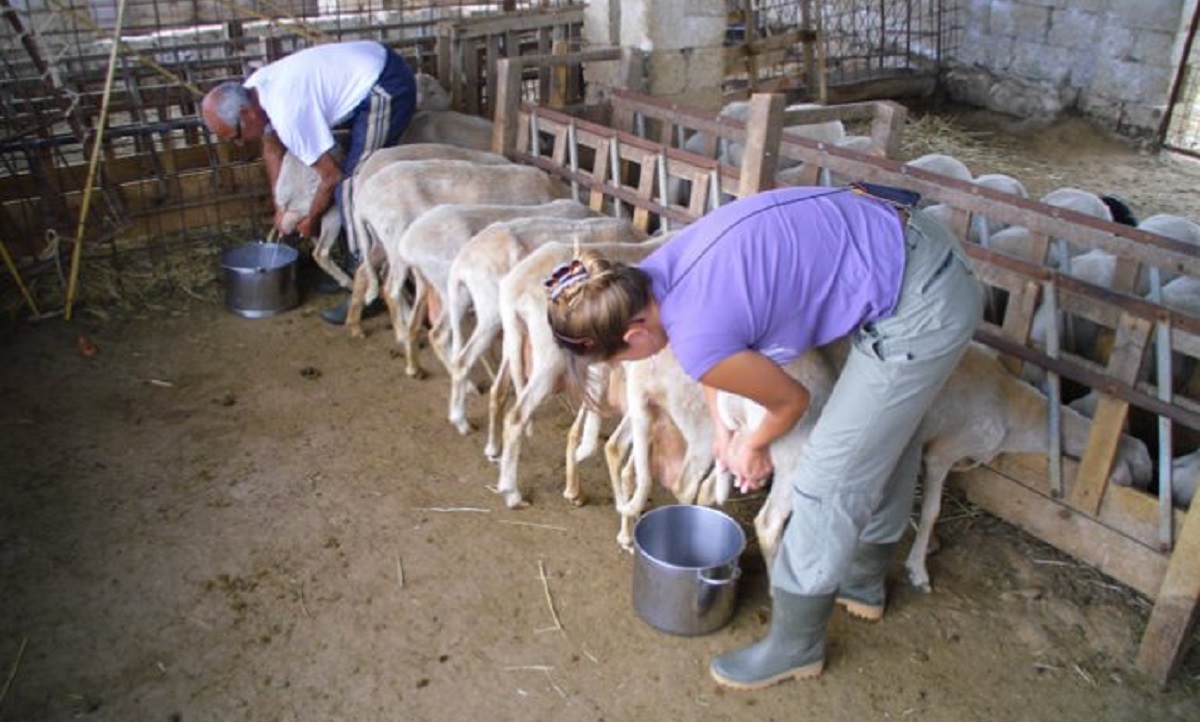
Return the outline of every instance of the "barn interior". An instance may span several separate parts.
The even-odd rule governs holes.
[[[0,719],[466,718],[629,719],[666,712],[699,718],[789,714],[801,704],[832,720],[877,716],[1026,719],[1030,704],[1069,719],[1100,714],[1194,720],[1200,674],[1194,625],[1200,594],[1200,517],[1179,497],[1200,447],[1200,310],[1163,297],[1200,274],[1195,244],[1145,221],[1162,215],[1200,223],[1200,101],[1194,0],[1143,3],[746,0],[467,3],[461,0],[1,0],[3,81],[0,307],[6,364],[1,566],[13,604],[0,637]],[[863,180],[917,190],[957,234],[993,303],[975,338],[1044,393],[1046,451],[981,458],[950,475],[931,595],[909,590],[898,562],[892,630],[835,622],[838,656],[817,689],[781,688],[760,701],[719,693],[706,682],[706,659],[730,640],[667,638],[640,625],[628,602],[629,556],[612,543],[614,495],[601,463],[579,462],[592,503],[577,510],[561,498],[564,440],[578,404],[566,395],[540,410],[523,452],[521,483],[533,489],[530,510],[508,510],[488,489],[496,480],[478,433],[461,437],[444,422],[444,374],[407,379],[383,318],[368,321],[365,341],[319,323],[311,238],[276,239],[299,249],[300,307],[252,320],[230,312],[227,252],[274,236],[271,194],[257,146],[222,143],[199,120],[205,90],[315,44],[379,40],[444,88],[451,111],[491,121],[489,150],[560,179],[574,200],[649,235],[686,226],[721,203],[784,184],[813,185]],[[1055,128],[1059,146],[1094,137],[1165,181],[1133,186],[1119,168],[1089,178],[1030,161],[1020,134]],[[760,632],[770,601],[752,540],[733,632],[746,638]],[[1154,473],[1137,487],[1111,481],[1129,436],[1145,444]],[[1107,198],[1107,217],[1052,203],[1050,193],[1069,186]],[[1082,397],[1094,399],[1081,454],[1063,447],[1064,430]],[[1061,259],[1093,251],[1113,258],[1105,280],[1079,278]],[[1001,117],[1009,138],[986,148],[965,118]],[[1019,252],[978,242],[983,227],[1025,229]],[[788,130],[833,121],[862,142],[851,146]],[[966,178],[915,161],[937,153],[967,160]],[[1023,197],[975,181],[1002,173],[1028,185]],[[760,498],[745,498],[727,508],[749,531]],[[972,566],[995,585],[974,589],[958,569]],[[1097,344],[1075,344],[1079,326],[1096,329]],[[718,152],[730,143],[746,150],[737,162]],[[660,485],[652,505],[673,503]],[[719,112],[743,102],[741,119]]]

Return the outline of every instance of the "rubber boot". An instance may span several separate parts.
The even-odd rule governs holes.
[[[886,599],[885,583],[887,574],[898,543],[877,544],[860,542],[856,546],[847,577],[840,586],[835,601],[841,605],[853,616],[870,621],[879,621],[883,616]]]
[[[764,638],[751,646],[714,657],[710,664],[710,674],[719,685],[738,690],[758,690],[785,680],[816,677],[823,671],[825,652],[826,628],[834,603],[834,594],[812,596],[796,595],[774,587],[770,629]]]
[[[348,293],[339,304],[325,310],[320,313],[320,317],[325,321],[333,325],[345,325],[348,314],[351,298]]]

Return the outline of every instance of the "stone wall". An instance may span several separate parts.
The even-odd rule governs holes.
[[[596,46],[616,46],[641,50],[647,57],[648,93],[671,101],[695,107],[714,109],[720,107],[724,57],[723,45],[726,23],[726,0],[589,0],[585,10],[584,37],[588,44]],[[584,74],[590,86],[606,87],[611,85],[611,78],[602,77],[604,73],[612,73],[613,69],[587,68]],[[589,88],[589,102],[597,100],[596,94]]]
[[[945,86],[953,99],[1026,118],[1043,121],[1070,109],[1116,132],[1133,137],[1154,137],[1165,113],[1196,0],[960,0],[964,35],[953,56],[946,60]]]

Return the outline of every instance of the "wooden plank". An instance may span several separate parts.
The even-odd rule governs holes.
[[[1096,518],[1103,525],[1134,540],[1150,549],[1165,553],[1159,541],[1159,513],[1157,497],[1147,492],[1129,487],[1111,485],[1105,494]],[[1047,497],[1053,498],[1049,476],[1047,454],[1003,454],[987,464],[992,470]],[[1069,457],[1063,457],[1063,477],[1068,489],[1078,476],[1079,462]],[[1185,513],[1176,509],[1173,518],[1173,529],[1177,531],[1182,528]],[[1066,504],[1065,500],[1057,499],[1055,504]]]
[[[1154,596],[1156,601],[1140,645],[1136,666],[1164,685],[1177,670],[1183,656],[1197,617],[1197,605],[1200,598],[1200,504],[1192,506],[1188,513],[1161,585]]]
[[[751,98],[746,119],[746,137],[737,196],[746,197],[772,187],[775,174],[777,155],[772,149],[778,148],[782,132],[785,97],[780,94],[755,94]]]
[[[492,152],[506,155],[516,148],[517,134],[517,122],[520,115],[520,86],[521,64],[508,58],[500,58],[497,64],[497,78],[495,103],[493,107],[493,129]]]
[[[1068,495],[1071,506],[1086,513],[1096,514],[1103,496],[1108,474],[1123,430],[1128,410],[1128,402],[1105,394],[1098,405],[1081,468],[1080,478]],[[1153,325],[1148,320],[1126,315],[1118,326],[1116,338],[1107,369],[1110,377],[1128,384],[1136,381]]]
[[[962,485],[969,500],[1048,543],[1152,598],[1156,594],[1166,572],[1168,562],[1165,556],[1101,524],[1093,518],[1079,513],[986,467],[951,476]]]

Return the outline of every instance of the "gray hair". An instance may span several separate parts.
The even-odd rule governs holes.
[[[243,86],[240,82],[231,80],[222,82],[209,91],[210,107],[213,115],[224,124],[231,127],[237,124],[242,110],[253,105],[254,101],[248,89]]]

